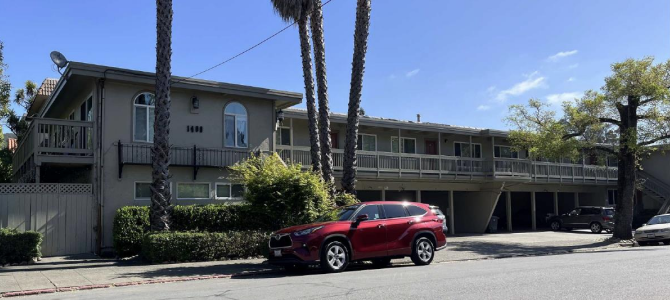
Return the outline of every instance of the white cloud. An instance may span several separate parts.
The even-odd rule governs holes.
[[[567,51],[559,52],[553,55],[548,57],[547,60],[550,61],[554,62],[559,60],[562,58],[566,57],[571,56],[578,53],[578,50],[570,50],[572,51]]]
[[[542,76],[538,76],[539,72],[536,71],[528,75],[526,75],[527,79],[523,81],[516,84],[510,88],[499,92],[496,97],[495,100],[499,102],[505,102],[509,96],[517,96],[522,94],[530,90],[546,86],[546,78]]]
[[[407,72],[406,75],[407,78],[412,77],[418,74],[420,70],[421,69],[414,69],[414,70]]]
[[[567,82],[572,82],[576,80],[576,78],[575,77],[571,77],[567,79]]]
[[[570,65],[566,68],[570,69],[574,69],[580,66],[578,65],[580,64],[576,63],[571,65]]]
[[[565,92],[567,93],[553,94],[546,96],[547,102],[552,105],[560,105],[565,102],[568,102],[573,101],[577,98],[581,98],[584,94],[580,92]]]
[[[479,105],[477,108],[477,110],[482,111],[489,110],[491,107],[488,105]]]

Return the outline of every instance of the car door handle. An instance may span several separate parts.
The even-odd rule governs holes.
[[[385,227],[385,224],[378,224],[377,227],[380,228],[380,229]]]

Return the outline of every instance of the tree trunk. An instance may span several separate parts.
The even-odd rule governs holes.
[[[168,231],[170,226],[171,196],[169,182],[170,145],[169,140],[170,114],[171,48],[172,6],[172,0],[156,0],[157,16],[156,72],[155,114],[154,129],[154,137],[152,149],[152,181],[151,188],[152,194],[151,198],[150,221],[152,231]]]
[[[618,110],[620,114],[621,124],[619,127],[620,145],[618,161],[617,198],[615,216],[615,225],[613,237],[621,239],[632,239],[633,204],[636,186],[637,149],[632,145],[636,145],[638,141],[637,128],[638,117],[637,116],[637,104],[639,99],[633,97],[629,97],[629,104],[625,106],[619,106]]]
[[[357,165],[356,156],[359,119],[359,113],[363,83],[363,79],[365,62],[365,57],[367,49],[367,41],[369,32],[371,0],[358,0],[357,5],[356,20],[354,38],[354,48],[352,64],[352,73],[351,78],[347,122],[344,156],[344,160],[342,184],[344,191],[351,194],[355,194],[355,189]]]
[[[312,74],[312,66],[310,52],[310,45],[309,34],[307,26],[308,17],[304,14],[298,21],[302,63],[305,89],[305,94],[307,110],[309,135],[310,137],[310,152],[312,167],[313,171],[321,173],[322,169],[321,160],[321,156],[318,129],[317,113],[316,102],[314,94],[314,82]]]
[[[326,72],[325,49],[325,41],[323,35],[323,25],[322,4],[322,0],[316,0],[311,15],[310,21],[314,46],[314,53],[315,67],[318,91],[319,111],[319,137],[321,144],[321,162],[323,179],[332,186],[334,182],[333,173],[333,167],[330,121],[329,117],[330,113],[327,88],[328,89]],[[331,194],[334,192],[331,188]]]

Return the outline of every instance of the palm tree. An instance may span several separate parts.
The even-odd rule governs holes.
[[[332,149],[330,130],[330,121],[329,117],[330,113],[328,99],[325,53],[325,45],[323,33],[323,25],[322,0],[313,0],[314,4],[310,19],[314,51],[314,55],[316,75],[318,90],[319,114],[319,138],[321,142],[321,159],[323,179],[332,187],[334,187]],[[332,195],[335,189],[331,189]]]
[[[170,119],[170,111],[171,51],[172,7],[172,0],[156,0],[157,15],[156,70],[155,113],[154,132],[154,137],[152,151],[152,181],[151,188],[152,194],[151,198],[150,221],[152,231],[168,231],[170,226],[171,200],[171,195],[168,181],[169,177],[170,151],[169,135]]]
[[[312,170],[319,173],[322,171],[321,160],[321,153],[319,147],[319,140],[317,114],[316,102],[314,92],[314,81],[312,73],[312,63],[310,53],[310,45],[309,34],[307,26],[308,17],[313,5],[313,0],[271,0],[277,14],[286,22],[298,23],[303,73],[308,120],[308,127],[310,138],[310,151],[312,166]]]
[[[365,62],[365,57],[367,49],[367,42],[369,31],[371,4],[371,0],[357,0],[357,7],[354,40],[354,47],[352,65],[352,73],[351,77],[348,110],[344,155],[342,186],[344,191],[351,194],[355,194],[356,172],[356,156],[360,106]]]

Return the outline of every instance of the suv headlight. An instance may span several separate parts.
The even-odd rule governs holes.
[[[312,233],[318,230],[323,228],[323,226],[317,226],[319,227],[315,227],[299,231],[294,232],[295,237],[307,235]]]

